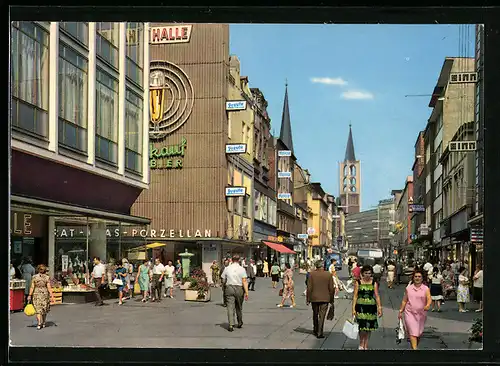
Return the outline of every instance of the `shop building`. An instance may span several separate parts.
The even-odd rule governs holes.
[[[81,283],[88,275],[90,257],[98,256],[105,261],[122,258],[121,238],[131,225],[145,227],[149,222],[148,218],[132,216],[130,212],[133,202],[149,185],[148,155],[149,97],[149,71],[148,23],[26,22],[12,22],[11,29],[11,188],[11,260],[17,262],[23,257],[30,256],[36,264],[48,264],[50,276],[79,278]]]
[[[377,239],[378,234],[375,229],[377,225],[376,221],[378,217],[378,209],[371,209],[369,210],[365,210],[357,213],[353,213],[346,215],[345,232],[348,249],[348,253],[351,254],[356,255],[357,250],[362,249],[378,248]]]
[[[248,240],[238,238],[244,231],[234,230],[234,215],[249,223],[253,214],[252,205],[249,197],[252,193],[252,182],[253,170],[250,164],[243,165],[242,160],[248,162],[244,157],[236,163],[225,151],[230,141],[229,121],[236,117],[232,114],[248,108],[248,91],[240,93],[240,99],[233,102],[229,96],[228,78],[233,78],[235,85],[242,85],[241,78],[236,79],[230,71],[229,44],[229,26],[225,24],[201,24],[157,23],[150,26],[150,46],[151,63],[149,72],[151,110],[149,163],[151,170],[151,182],[150,189],[142,193],[133,206],[132,212],[151,219],[150,231],[143,234],[150,246],[154,246],[153,256],[177,261],[180,253],[187,250],[194,255],[191,259],[192,267],[202,267],[211,280],[210,264],[215,260],[220,262],[225,255],[233,253],[247,255]],[[240,136],[235,136],[231,130],[231,139],[241,143],[243,138],[243,130]],[[245,140],[247,144],[254,138],[247,133]],[[251,237],[250,225],[246,234]]]
[[[309,223],[312,219],[312,207],[310,207],[312,191],[312,186],[310,180],[310,174],[308,170],[303,168],[295,161],[294,172],[294,203],[296,207],[297,217],[295,221],[295,227],[294,232],[297,233],[297,237],[303,241],[301,245],[302,249],[300,252],[300,256],[299,260],[302,259],[312,258],[309,254],[309,248],[312,243],[312,236],[308,235],[311,231]]]
[[[398,257],[408,260],[419,259],[416,255],[414,246],[412,244],[412,235],[411,237],[412,229],[412,215],[409,211],[409,205],[413,204],[413,176],[407,176],[404,187],[400,195],[400,197],[396,207],[396,231],[395,240],[397,244]]]
[[[308,249],[308,256],[311,258],[319,256],[319,257],[323,257],[326,252],[329,242],[328,232],[332,229],[333,225],[328,219],[328,210],[330,203],[329,195],[322,188],[320,183],[311,183],[311,195],[308,196],[309,201],[307,206],[311,207],[311,214],[308,221],[308,233],[311,239],[309,248]]]

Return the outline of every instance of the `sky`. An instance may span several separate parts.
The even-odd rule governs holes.
[[[298,163],[312,173],[312,181],[320,182],[326,192],[339,196],[339,162],[344,159],[350,123],[352,127],[356,158],[361,161],[361,194],[362,210],[370,209],[382,199],[389,198],[392,189],[403,189],[406,176],[410,175],[418,132],[425,129],[432,108],[428,107],[430,96],[411,96],[432,94],[445,57],[472,56],[474,52],[474,26],[446,25],[338,25],[230,24],[230,53],[241,59],[241,76],[248,76],[250,85],[261,90],[269,104],[268,109],[275,136],[279,136],[286,80],[287,81],[294,148]]]

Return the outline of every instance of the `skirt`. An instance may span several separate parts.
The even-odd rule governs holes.
[[[470,302],[469,291],[469,287],[461,285],[460,284],[457,288],[457,302],[462,303],[466,303]]]
[[[164,284],[166,289],[171,288],[173,288],[173,278],[165,278],[164,280]]]
[[[443,293],[441,284],[431,284],[430,291],[432,300],[442,300],[443,298]]]
[[[279,274],[273,274],[271,275],[272,281],[273,282],[279,282]]]
[[[482,301],[482,287],[473,287],[473,299],[476,301]]]

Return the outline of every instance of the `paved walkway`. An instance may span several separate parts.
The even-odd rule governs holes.
[[[357,341],[347,339],[341,332],[346,319],[350,317],[351,301],[347,299],[336,299],[336,314],[333,321],[325,321],[325,339],[317,339],[312,333],[312,310],[305,305],[305,299],[301,294],[304,289],[304,275],[295,274],[297,308],[276,308],[280,300],[277,289],[272,289],[269,279],[257,278],[256,292],[250,292],[250,300],[244,304],[244,327],[231,333],[227,331],[227,320],[226,309],[221,306],[221,289],[212,289],[212,301],[207,303],[185,302],[181,291],[177,290],[175,299],[165,299],[160,303],[150,303],[144,304],[139,301],[131,300],[119,307],[116,300],[108,300],[106,306],[96,307],[92,304],[78,305],[65,304],[54,306],[48,317],[48,326],[39,332],[34,324],[34,318],[28,318],[22,313],[11,314],[10,325],[11,345],[34,346],[128,347],[218,348],[287,349],[357,349]],[[466,349],[471,346],[467,343],[468,331],[474,318],[479,317],[478,313],[458,313],[456,302],[447,302],[443,307],[443,313],[429,313],[426,329],[421,344],[421,349]],[[380,329],[372,335],[370,345],[371,349],[404,349],[408,347],[407,343],[396,344],[397,315],[404,287],[389,291],[383,284],[381,291],[385,315],[380,319]],[[472,349],[481,348],[480,344],[473,344]]]

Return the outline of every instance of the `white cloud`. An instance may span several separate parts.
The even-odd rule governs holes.
[[[318,83],[328,85],[346,85],[348,84],[347,81],[346,81],[339,77],[338,78],[318,77],[314,77],[310,79],[312,83]]]
[[[342,99],[355,100],[361,100],[374,99],[374,95],[372,93],[368,92],[352,90],[344,92],[341,95]]]

